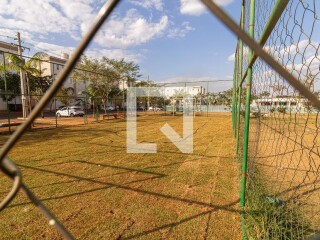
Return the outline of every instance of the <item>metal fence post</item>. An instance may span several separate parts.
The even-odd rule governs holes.
[[[240,41],[238,38],[237,49],[236,47],[235,58],[234,70],[233,85],[233,89],[232,106],[232,118],[233,134],[235,138],[236,136],[236,104],[237,100],[236,91],[237,87],[236,87],[238,80],[238,74],[237,74],[239,70],[238,67],[238,61],[239,61],[238,57],[239,41]]]
[[[248,151],[249,134],[250,112],[251,93],[252,75],[252,67],[251,67],[249,68],[248,69],[248,75],[246,81],[246,102],[245,107],[246,105],[245,114],[244,139],[243,153],[242,170],[241,192],[240,199],[240,205],[242,213],[242,224],[243,234],[244,232],[243,238],[246,239],[245,231],[244,212],[245,208],[246,186],[247,169]],[[250,3],[250,15],[249,30],[249,34],[251,38],[254,38],[254,34],[255,12],[255,0],[251,0]],[[252,57],[253,51],[249,48],[248,54],[248,58],[249,62]]]
[[[88,115],[87,104],[88,104],[87,97],[87,83],[86,78],[87,74],[85,71],[85,76],[84,80],[85,92],[84,90],[85,95],[84,100],[84,124],[88,124],[88,120],[87,113]]]
[[[237,99],[236,97],[237,102],[236,121],[237,121],[236,126],[237,127],[236,132],[236,154],[238,157],[239,149],[239,142],[240,130],[241,106],[241,102],[242,88],[242,84],[238,84],[240,83],[242,78],[243,58],[243,42],[244,41],[240,40],[239,45],[239,72],[237,73],[238,79],[236,90],[237,91],[236,93]],[[242,4],[241,15],[241,21],[240,25],[242,29],[244,29],[245,17],[245,3],[244,0]]]
[[[54,107],[55,105],[54,109],[55,108],[54,112],[55,110],[55,126],[57,129],[58,125],[58,117],[56,112],[57,110],[56,102],[56,98],[54,98]]]
[[[237,57],[238,55],[238,50],[239,42],[240,40],[238,39],[237,47],[236,49],[235,56],[234,73],[233,81],[232,104],[232,122],[233,132],[234,138],[236,135],[236,122],[235,118],[236,114],[235,109],[236,109],[235,105],[236,101],[236,87],[237,83],[238,61]]]

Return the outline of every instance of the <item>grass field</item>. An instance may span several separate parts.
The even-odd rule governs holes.
[[[219,114],[208,117],[196,117],[194,123],[194,154],[182,154],[159,130],[164,123],[168,123],[181,135],[183,118],[166,116],[144,116],[138,118],[138,142],[154,142],[158,144],[158,154],[126,154],[126,122],[122,120],[110,120],[95,124],[61,127],[57,129],[41,130],[27,133],[9,155],[14,160],[18,163],[24,174],[24,180],[40,198],[56,215],[77,239],[240,239],[241,234],[238,204],[238,165],[234,158],[234,145],[231,127],[231,117],[226,114]],[[1,239],[60,239],[61,237],[46,221],[39,212],[21,192],[10,206],[1,213],[0,224]],[[4,177],[0,177],[1,190],[0,197],[4,197],[10,186],[10,181]],[[8,136],[1,136],[2,144]]]
[[[320,187],[319,176],[320,165],[319,144],[320,139],[318,135],[319,127],[318,115],[306,115],[296,114],[292,116],[288,115],[275,114],[269,118],[251,119],[250,138],[251,144],[249,149],[250,157],[248,164],[248,177],[250,183],[248,187],[247,198],[248,202],[247,209],[253,213],[247,219],[250,224],[255,236],[259,239],[305,239],[315,233],[319,232],[320,228],[319,222],[320,218],[319,211],[319,203],[320,199],[319,191]],[[270,204],[270,200],[267,200],[266,196],[280,199],[283,203],[280,207],[275,204]]]

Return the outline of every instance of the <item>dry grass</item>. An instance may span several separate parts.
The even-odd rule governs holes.
[[[308,228],[311,228],[311,232],[318,232],[320,228],[319,222],[320,218],[319,212],[320,190],[319,174],[320,168],[320,159],[319,150],[320,138],[318,134],[320,127],[317,114],[308,116],[299,114],[291,116],[287,114],[257,120],[252,120],[250,132],[251,146],[250,148],[251,156],[249,164],[249,168],[252,174],[260,173],[256,176],[252,179],[259,178],[263,187],[263,193],[268,195],[274,198],[278,198],[285,202],[285,209],[292,209],[286,214],[282,214],[282,219],[288,222],[286,224],[287,231],[295,231],[300,234],[299,240],[309,233]],[[293,219],[296,214],[298,216],[295,221],[299,226],[287,224]],[[259,191],[259,185],[256,189],[252,182],[252,191]],[[252,193],[249,193],[249,199]]]
[[[230,116],[221,114],[208,117],[196,117],[194,124],[194,154],[181,154],[171,142],[158,130],[166,122],[181,132],[182,117],[144,116],[138,118],[138,141],[154,142],[158,144],[158,154],[126,154],[126,124],[124,120],[116,120],[104,121],[98,124],[71,126],[56,129],[28,132],[9,155],[9,156],[18,163],[24,174],[24,180],[41,199],[58,217],[77,239],[240,239],[241,234],[238,207],[238,166],[233,157],[234,151]],[[40,213],[23,194],[19,194],[10,206],[1,213],[0,230],[2,239],[61,239],[60,235],[48,225]],[[10,187],[10,182],[4,177],[0,177],[0,183],[2,187],[0,197],[3,197]],[[8,137],[2,136],[2,143]]]

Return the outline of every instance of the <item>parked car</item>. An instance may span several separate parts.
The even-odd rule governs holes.
[[[163,110],[159,107],[155,107],[151,106],[150,105],[149,110],[158,111]]]
[[[110,106],[108,106],[107,109],[109,111],[114,111],[116,109],[114,107]]]
[[[65,108],[65,107],[63,104],[61,107],[60,105],[57,109],[56,107],[56,111],[63,109],[61,108]]]
[[[84,116],[84,111],[79,107],[75,106],[72,106],[68,107],[64,107],[60,109],[57,111],[56,112],[56,116],[59,117],[65,116],[68,117],[80,116]]]

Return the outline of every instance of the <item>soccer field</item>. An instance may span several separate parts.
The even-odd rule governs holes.
[[[234,145],[231,127],[231,117],[227,114],[218,114],[207,117],[194,117],[194,154],[182,154],[159,130],[165,123],[169,123],[178,133],[182,135],[182,117],[162,116],[146,116],[138,117],[138,142],[157,142],[158,154],[126,154],[126,121],[121,119],[104,121],[86,125],[68,126],[47,130],[41,130],[27,133],[9,155],[23,171],[24,180],[39,197],[77,239],[240,239],[241,233],[238,203],[238,177],[239,167],[234,157]],[[47,222],[41,214],[21,192],[19,195],[2,214],[0,221],[1,239],[58,239],[63,238]],[[9,191],[11,182],[7,178],[2,176],[0,182],[2,189]],[[2,190],[0,197],[3,198],[7,192]],[[1,136],[1,144],[6,140],[6,136]]]

